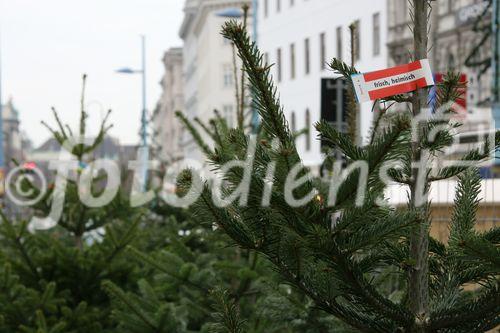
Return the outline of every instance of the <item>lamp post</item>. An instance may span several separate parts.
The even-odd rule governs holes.
[[[138,156],[141,163],[141,186],[144,191],[147,186],[147,166],[149,158],[149,152],[147,136],[147,125],[148,119],[147,119],[146,96],[146,76],[145,53],[145,36],[141,34],[141,58],[142,56],[141,65],[141,69],[134,69],[126,67],[119,69],[115,72],[125,74],[141,74],[142,78],[142,101],[141,124],[140,135],[141,139],[141,143],[138,152]]]

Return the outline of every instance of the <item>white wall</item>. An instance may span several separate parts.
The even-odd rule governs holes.
[[[228,19],[216,15],[227,8],[241,8],[243,4],[250,4],[250,0],[207,0],[195,1],[189,0],[185,3],[190,6],[181,29],[181,36],[184,42],[183,52],[184,60],[183,70],[184,84],[184,99],[185,115],[190,119],[197,117],[206,123],[214,117],[214,109],[218,109],[224,117],[224,107],[232,107],[231,117],[235,122],[236,116],[236,102],[234,84],[226,87],[223,79],[224,75],[223,70],[224,66],[233,66],[232,45],[226,42],[220,33],[223,25]],[[205,160],[197,146],[193,141],[190,133],[186,132],[184,137],[185,151],[185,157],[200,161]],[[199,131],[210,146],[211,140],[208,135],[203,135],[203,130]]]
[[[268,0],[268,16],[264,18],[265,0],[258,0],[258,44],[262,51],[268,53],[270,63],[275,63],[277,48],[282,48],[282,81],[278,86],[287,119],[290,121],[291,112],[295,110],[297,131],[310,125],[312,130],[311,141],[311,149],[306,151],[306,136],[301,136],[296,143],[305,165],[317,166],[323,161],[320,152],[320,142],[315,139],[317,134],[313,129],[312,125],[320,119],[321,78],[331,78],[336,76],[329,69],[321,70],[320,63],[320,35],[323,31],[326,35],[326,56],[327,62],[337,54],[336,45],[336,28],[342,26],[343,60],[347,62],[350,58],[349,33],[348,26],[356,20],[360,20],[360,37],[361,53],[360,60],[356,65],[357,69],[363,71],[369,71],[386,68],[388,63],[386,45],[387,19],[386,0]],[[372,18],[374,13],[380,13],[381,48],[378,56],[373,56],[372,26]],[[360,134],[364,137],[368,135],[372,120],[371,103],[365,103],[362,107],[361,114]],[[310,38],[310,73],[305,75],[304,42],[306,38]],[[290,43],[295,43],[296,71],[295,79],[290,78]],[[311,110],[311,124],[305,124],[305,109]],[[281,1],[281,11],[277,13],[277,1]],[[276,67],[272,73],[276,78]]]
[[[198,85],[197,72],[196,70],[198,53],[197,55],[198,37],[193,33],[188,33],[184,39],[183,54],[183,71],[184,93],[184,112],[186,116],[191,119],[195,117],[197,113],[197,104]],[[189,132],[185,131],[183,136],[184,156],[187,158],[199,159],[200,157],[199,151]]]
[[[233,63],[232,48],[230,43],[224,43],[224,39],[220,33],[222,26],[227,19],[216,16],[217,10],[213,10],[207,16],[206,21],[199,37],[199,56],[198,61],[199,65],[198,69],[199,81],[199,117],[206,122],[214,117],[214,108],[223,113],[223,109],[226,104],[232,106],[233,112],[232,118],[235,119],[236,107],[236,103],[234,85],[228,86],[224,86],[224,75],[223,70],[225,66],[230,67],[232,74]]]

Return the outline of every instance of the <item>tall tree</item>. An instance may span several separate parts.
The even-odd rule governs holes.
[[[80,126],[75,130],[63,124],[54,110],[56,129],[48,127],[57,141],[78,163],[78,168],[64,176],[67,185],[62,189],[52,184],[33,208],[35,216],[45,217],[50,215],[51,206],[63,196],[61,215],[54,226],[48,230],[30,230],[28,220],[12,221],[2,213],[0,228],[0,289],[0,332],[13,332],[53,333],[60,332],[107,332],[116,325],[111,318],[110,301],[101,287],[103,281],[110,280],[122,286],[135,286],[134,266],[122,255],[126,247],[134,241],[143,211],[130,206],[128,200],[119,192],[107,206],[98,208],[85,205],[80,198],[82,189],[78,185],[83,173],[88,172],[94,159],[93,153],[101,143],[110,127],[104,119],[96,138],[87,143],[82,140],[86,135],[87,114],[84,107],[84,93],[82,92],[80,116]],[[46,190],[26,177],[20,181],[24,193],[31,193],[31,200]],[[91,188],[85,189],[97,196],[102,192],[103,175],[99,174],[91,179]]]
[[[500,325],[499,262],[499,227],[482,233],[474,231],[480,184],[478,172],[471,164],[487,159],[500,144],[500,135],[461,157],[461,164],[443,167],[433,172],[426,167],[438,158],[442,150],[453,143],[452,129],[458,126],[438,116],[453,113],[451,106],[460,96],[459,74],[449,73],[437,87],[436,115],[419,120],[417,141],[412,130],[415,119],[427,105],[427,90],[420,89],[410,95],[399,95],[380,100],[384,102],[411,104],[412,108],[397,113],[385,112],[383,122],[388,125],[374,132],[370,146],[356,146],[348,135],[339,132],[323,121],[315,125],[321,139],[343,153],[352,172],[343,179],[336,168],[328,179],[315,179],[301,161],[270,74],[270,67],[241,24],[229,22],[223,26],[223,35],[235,44],[249,80],[254,105],[263,121],[257,138],[252,138],[239,129],[232,129],[217,135],[214,149],[205,146],[207,157],[224,180],[223,197],[227,197],[236,190],[242,181],[249,182],[248,202],[233,201],[222,208],[207,181],[194,211],[201,220],[213,223],[242,248],[261,253],[276,269],[284,280],[306,295],[321,309],[362,332],[482,332]],[[429,202],[418,200],[427,193],[432,182],[455,177],[459,179],[453,214],[450,221],[451,241],[446,245],[429,236]],[[409,189],[408,208],[395,210],[380,202],[387,184],[380,179],[379,172],[389,164],[401,166],[388,169],[393,180]],[[426,58],[428,13],[431,2],[426,0],[413,0],[415,59]],[[224,171],[224,164],[233,160],[247,161],[249,148],[255,139],[258,143],[254,149],[250,179],[238,166]],[[350,81],[350,75],[358,72],[355,68],[334,59],[329,66]],[[383,282],[388,274],[398,278],[399,288],[388,288]],[[358,182],[367,178],[367,187],[360,198],[357,192]],[[291,190],[287,183],[290,174],[301,180]],[[304,198],[304,203],[291,205],[292,201]],[[191,178],[182,179],[186,187],[190,185]],[[472,284],[477,286],[472,292],[465,287]],[[263,194],[267,194],[269,201],[263,205]],[[197,137],[193,126],[188,129]]]

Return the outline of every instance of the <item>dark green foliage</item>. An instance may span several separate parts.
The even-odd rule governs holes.
[[[240,23],[230,22],[223,27],[223,35],[235,44],[249,79],[255,106],[261,116],[262,126],[255,139],[238,129],[217,134],[213,151],[207,156],[217,171],[231,159],[245,160],[247,150],[253,139],[258,141],[254,157],[248,202],[245,206],[236,200],[224,208],[215,206],[208,183],[193,211],[200,221],[213,223],[243,249],[260,253],[271,263],[283,279],[302,295],[301,305],[311,301],[319,309],[336,317],[357,331],[370,332],[481,332],[495,327],[499,322],[498,282],[498,240],[494,231],[482,234],[473,231],[478,200],[478,176],[466,166],[448,167],[438,171],[438,179],[425,172],[426,182],[459,175],[459,185],[452,224],[452,239],[447,246],[431,238],[429,254],[430,269],[431,311],[424,320],[409,309],[407,276],[416,263],[410,257],[410,236],[414,231],[416,221],[427,221],[426,210],[411,208],[399,212],[379,204],[386,186],[379,177],[378,172],[384,163],[392,161],[400,163],[401,169],[389,171],[395,180],[405,185],[413,186],[412,153],[416,150],[436,152],[451,144],[451,124],[439,131],[435,140],[419,140],[415,146],[408,112],[386,118],[387,126],[377,130],[370,146],[362,147],[355,146],[348,136],[338,132],[326,123],[316,124],[321,137],[335,149],[341,150],[350,165],[358,161],[367,161],[368,183],[366,194],[360,206],[355,205],[356,188],[361,173],[355,170],[339,186],[335,203],[326,203],[330,181],[340,181],[337,177],[318,180],[311,178],[294,190],[295,199],[309,195],[314,199],[298,207],[292,207],[285,201],[284,184],[289,171],[300,161],[275,88],[261,54]],[[457,101],[459,88],[458,75],[450,74],[438,88],[438,106]],[[225,179],[224,195],[228,195],[240,184],[244,175],[240,169],[234,167],[221,177]],[[276,171],[271,181],[270,204],[264,207],[260,202],[266,186],[266,167],[272,162],[276,163]],[[499,146],[496,138],[482,149],[464,156],[466,161],[479,161],[488,157],[490,152]],[[357,70],[334,59],[331,67],[348,78]],[[448,124],[432,117],[420,129],[427,134],[437,125]],[[391,102],[409,102],[409,97],[395,96],[385,100]],[[480,283],[476,291],[469,291],[464,288],[472,283]],[[308,173],[307,168],[301,166],[299,176]],[[228,328],[235,317],[228,317],[225,323]],[[283,314],[287,309],[278,307]]]
[[[148,234],[159,234],[163,236],[161,242],[147,245],[152,250],[148,252],[139,249],[145,247],[147,237],[128,249],[128,257],[137,264],[142,277],[138,283],[139,291],[128,291],[109,281],[103,282],[103,287],[113,300],[113,317],[119,324],[118,328],[120,332],[266,332],[304,332],[304,327],[316,328],[323,327],[320,332],[345,332],[330,329],[325,323],[335,322],[334,318],[318,311],[311,304],[307,306],[297,301],[290,301],[304,296],[279,283],[275,274],[267,262],[254,252],[244,251],[233,246],[226,236],[208,224],[202,225],[193,222],[188,218],[181,222],[174,218],[158,216],[155,220],[151,220],[144,232]],[[291,313],[281,313],[276,310],[280,307],[286,307]],[[290,322],[291,314],[299,314],[300,318]],[[171,212],[165,211],[166,216],[171,216]]]
[[[228,197],[246,177],[243,169],[235,167],[220,175],[223,165],[232,160],[246,161],[249,148],[256,142],[247,200],[236,200],[224,207],[215,203],[210,181],[205,182],[200,198],[189,210],[173,209],[157,198],[147,210],[130,207],[123,195],[118,195],[104,208],[86,208],[79,200],[77,182],[80,171],[69,177],[62,217],[54,228],[44,231],[29,231],[27,221],[12,221],[3,215],[0,227],[0,332],[70,332],[171,333],[215,332],[286,333],[418,332],[440,333],[483,332],[500,325],[499,254],[500,228],[482,232],[474,231],[479,200],[480,180],[476,168],[462,165],[444,167],[434,174],[425,171],[425,186],[436,180],[459,177],[448,245],[430,237],[427,255],[429,263],[429,312],[419,316],[411,310],[409,274],[419,268],[411,255],[411,238],[415,231],[429,226],[428,205],[395,210],[385,204],[384,191],[387,186],[378,176],[385,163],[397,162],[399,167],[387,171],[398,184],[415,188],[414,169],[411,164],[416,152],[429,152],[429,158],[438,158],[443,149],[452,143],[453,136],[450,130],[459,126],[437,117],[427,119],[419,129],[422,140],[413,140],[410,113],[390,114],[389,109],[394,103],[408,103],[412,96],[393,96],[380,102],[390,103],[376,123],[368,146],[356,146],[351,136],[337,131],[324,121],[315,125],[320,138],[344,159],[347,167],[355,167],[362,162],[366,164],[367,186],[362,200],[357,200],[357,187],[363,171],[357,168],[343,178],[335,167],[332,155],[324,179],[315,178],[302,162],[295,146],[296,135],[289,128],[267,65],[255,44],[251,42],[244,25],[229,21],[223,28],[223,35],[234,43],[252,93],[253,106],[261,116],[261,125],[249,134],[245,125],[243,87],[237,128],[232,129],[216,110],[214,120],[206,124],[194,118],[207,136],[200,135],[191,121],[177,113],[217,174],[223,178],[222,197]],[[436,107],[444,107],[443,114],[453,111],[448,106],[459,98],[459,75],[450,73],[437,88]],[[79,162],[88,162],[109,128],[105,120],[95,141],[68,149]],[[309,197],[307,204],[291,206],[287,200],[285,185],[288,174],[297,167],[297,178],[304,176],[304,181],[291,192],[295,199]],[[484,160],[500,145],[498,132],[493,141],[461,157],[462,161],[477,162]],[[59,143],[72,142],[73,131],[55,114],[58,130],[49,128]],[[349,80],[356,69],[334,58],[330,67]],[[54,194],[52,189],[35,208],[36,215],[47,216]],[[182,196],[193,180],[189,172],[179,175],[177,193]],[[77,134],[84,137],[87,117],[82,97],[81,119]],[[102,176],[97,176],[92,192],[99,195]],[[39,193],[34,184],[25,181],[23,186]],[[268,204],[263,204],[264,192],[269,194]],[[436,127],[434,141],[427,137]],[[205,143],[205,136],[213,141],[213,146]],[[269,175],[269,165],[274,165],[274,174]],[[336,200],[329,200],[333,191]]]
[[[240,333],[244,332],[243,328],[245,323],[239,318],[239,312],[236,305],[234,301],[230,300],[228,292],[220,289],[217,289],[211,292],[215,300],[215,309],[218,311],[213,314],[216,323],[211,326],[210,330],[215,333]]]
[[[141,210],[130,207],[121,192],[104,208],[90,208],[85,206],[79,198],[77,185],[81,170],[69,174],[67,186],[64,190],[65,198],[61,218],[57,221],[57,225],[49,230],[28,230],[28,221],[12,221],[3,214],[0,226],[0,269],[2,273],[0,279],[2,291],[0,298],[0,332],[109,332],[115,325],[110,316],[110,300],[101,288],[101,281],[111,280],[123,287],[135,286],[134,265],[122,256],[126,246],[132,243],[136,237],[142,214]],[[100,145],[109,127],[104,120],[96,138],[88,144],[74,144],[78,139],[68,125],[63,125],[55,112],[58,130],[50,130],[58,142],[80,162],[92,162],[92,152]],[[37,216],[48,216],[56,193],[53,186],[34,208]],[[87,116],[83,108],[84,102],[82,98],[81,121],[76,135],[84,137]],[[92,182],[92,192],[97,196],[101,190],[102,177],[98,175]],[[25,179],[22,185],[25,189],[32,189],[35,196],[41,190]],[[71,149],[66,146],[68,142],[75,146]]]
[[[169,332],[280,332],[289,333],[310,331],[333,332],[328,323],[336,322],[332,317],[315,309],[310,302],[306,305],[296,301],[304,295],[288,289],[286,294],[269,264],[256,252],[235,248],[231,240],[209,223],[201,224],[193,221],[187,210],[170,208],[158,196],[147,210],[130,207],[127,199],[121,193],[107,206],[100,208],[88,208],[80,201],[77,183],[81,172],[73,172],[68,178],[62,215],[56,226],[48,230],[28,231],[28,221],[11,221],[4,215],[0,227],[0,332]],[[206,128],[216,142],[233,132],[216,112],[216,117]],[[98,142],[69,149],[78,161],[92,162],[92,146],[98,146]],[[50,191],[34,208],[38,216],[47,216],[55,191]],[[69,128],[62,125],[60,119],[55,117],[60,129],[52,131],[61,143],[72,139]],[[85,135],[86,115],[82,109],[79,134]],[[285,315],[275,310],[283,303],[291,312]],[[102,178],[99,174],[95,180],[97,196]],[[26,181],[23,185],[38,192],[35,184]],[[291,322],[289,317],[296,314],[300,317]],[[181,174],[180,179],[186,180],[187,174]],[[212,158],[222,153],[213,151]],[[182,194],[183,188],[179,183],[178,191]]]

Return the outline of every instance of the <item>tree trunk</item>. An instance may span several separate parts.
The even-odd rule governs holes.
[[[348,126],[348,135],[350,136],[354,143],[358,143],[358,136],[357,127],[358,119],[357,115],[359,111],[359,107],[355,97],[355,92],[353,86],[350,86],[349,91],[348,101],[349,105],[348,110],[350,110],[347,116]],[[350,63],[351,67],[355,67],[356,57],[356,53],[360,51],[356,49],[356,29],[359,29],[354,22],[349,25],[351,50],[350,55]]]
[[[75,235],[75,245],[78,250],[81,251],[83,250],[83,240],[82,235]]]
[[[410,309],[416,316],[416,320],[412,332],[426,332],[426,324],[428,320],[429,312],[429,297],[428,252],[428,244],[429,240],[428,221],[429,220],[427,203],[422,204],[420,203],[417,183],[423,181],[427,182],[427,177],[419,176],[419,172],[426,172],[426,170],[418,169],[413,166],[411,192],[411,200],[410,204],[419,214],[419,223],[412,235],[410,241],[410,257],[412,260],[413,266],[409,274],[409,303]],[[418,60],[427,58],[428,37],[428,19],[429,5],[428,0],[413,0],[414,26],[414,60]],[[415,117],[419,115],[422,108],[426,108],[427,102],[428,94],[426,89],[418,89],[413,96],[412,104],[413,116]],[[421,124],[419,124],[419,131],[416,142],[412,142],[413,158],[413,162],[419,162],[422,157],[418,142],[421,134]],[[427,183],[423,187],[427,193],[428,188]]]

